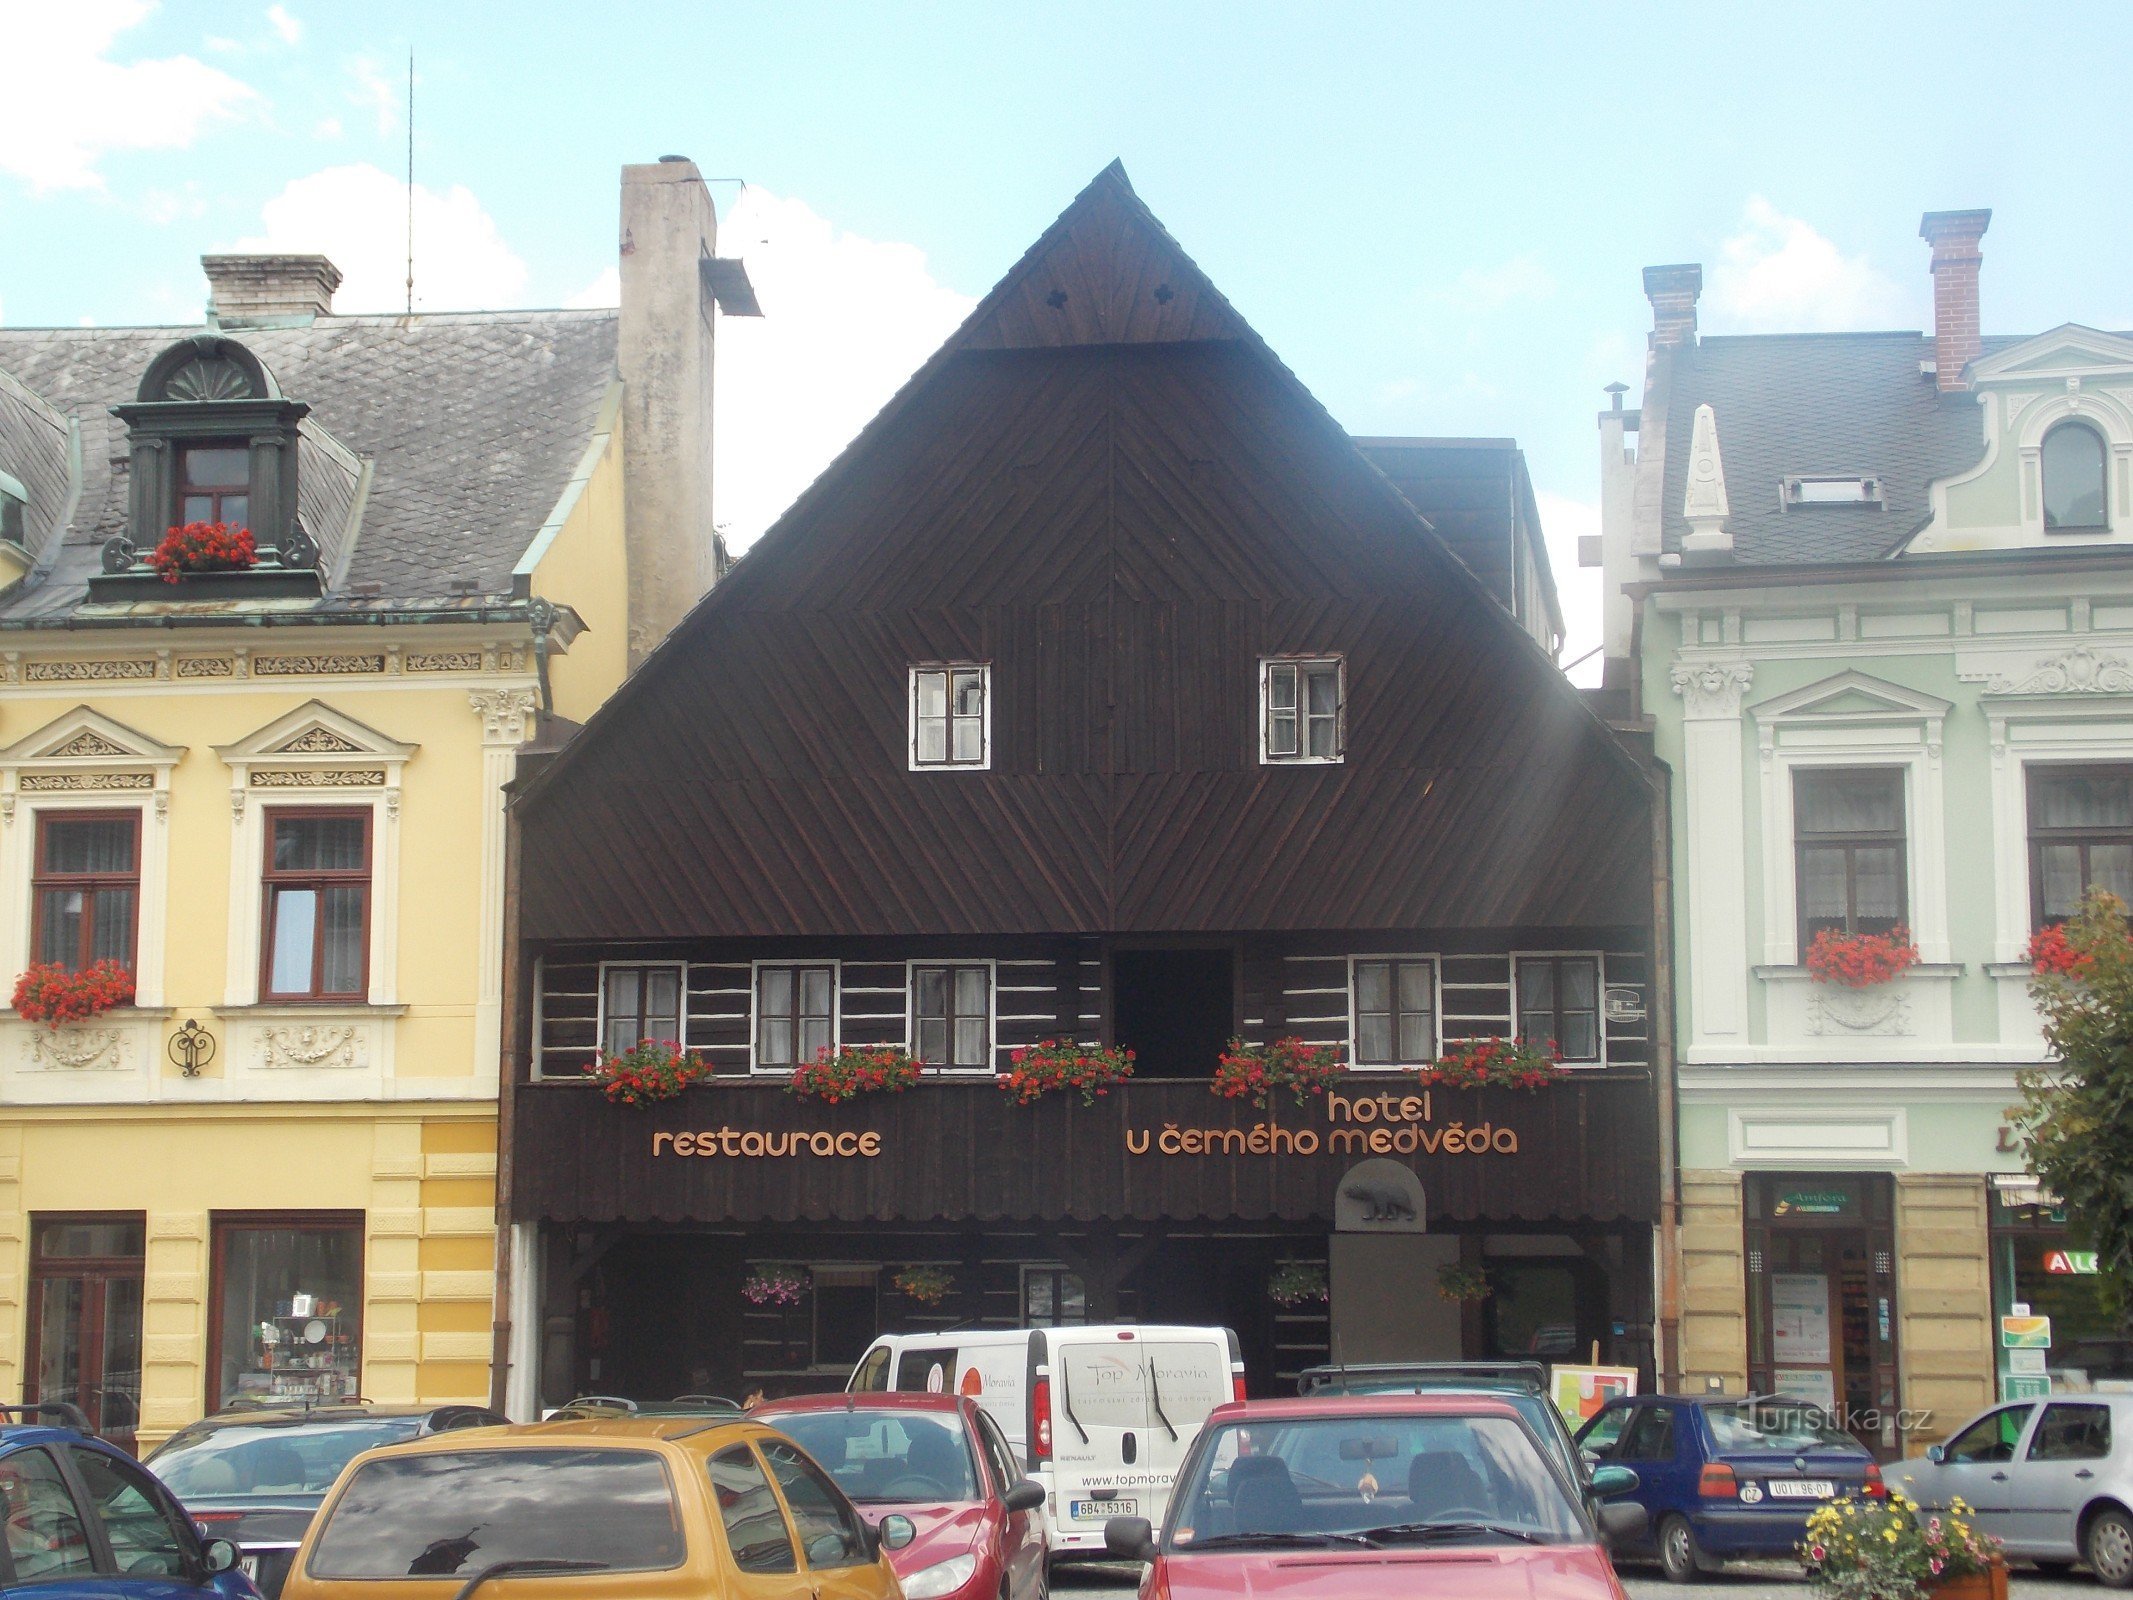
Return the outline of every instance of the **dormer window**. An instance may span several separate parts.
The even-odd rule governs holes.
[[[179,451],[177,523],[225,523],[233,527],[249,526],[250,484],[250,451],[243,443],[219,442],[185,446]]]
[[[1847,476],[1791,475],[1784,478],[1782,484],[1782,503],[1786,508],[1823,507],[1835,506],[1881,508],[1884,503],[1883,488],[1879,478],[1854,475]]]
[[[2045,529],[2050,532],[2097,532],[2106,531],[2106,447],[2100,434],[2083,423],[2065,422],[2054,427],[2043,438],[2041,453]]]
[[[26,544],[26,520],[27,492],[21,482],[4,471],[0,471],[0,541],[20,547]]]

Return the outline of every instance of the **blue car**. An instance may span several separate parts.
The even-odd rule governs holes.
[[[236,1568],[239,1552],[227,1540],[203,1540],[195,1525],[167,1489],[123,1450],[91,1436],[84,1415],[70,1404],[0,1406],[0,1515],[4,1515],[5,1540],[0,1540],[0,1597],[46,1600],[258,1600],[257,1590]]]
[[[1865,1447],[1807,1402],[1781,1397],[1748,1398],[1640,1396],[1611,1400],[1580,1429],[1577,1441],[1588,1462],[1626,1466],[1639,1476],[1639,1488],[1622,1499],[1645,1506],[1650,1528],[1642,1547],[1623,1552],[1656,1555],[1668,1579],[1685,1583],[1720,1569],[1731,1558],[1795,1558],[1810,1513],[1838,1496],[1878,1496],[1885,1492],[1879,1467]]]

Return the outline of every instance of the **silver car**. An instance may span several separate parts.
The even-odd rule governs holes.
[[[1977,1526],[2002,1540],[2009,1555],[2027,1557],[2049,1573],[2085,1560],[2101,1583],[2114,1588],[2133,1587],[2133,1441],[2133,1395],[2084,1394],[2005,1402],[1970,1420],[1944,1444],[1932,1446],[1924,1457],[1888,1466],[1886,1481],[1926,1507],[1944,1511],[1958,1498],[1972,1509]]]

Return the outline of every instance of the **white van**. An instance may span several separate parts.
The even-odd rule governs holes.
[[[1103,1554],[1103,1526],[1111,1516],[1139,1515],[1160,1526],[1177,1469],[1213,1407],[1244,1396],[1244,1371],[1238,1339],[1229,1329],[1203,1327],[1102,1325],[1018,1330],[960,1330],[879,1337],[861,1358],[847,1386],[851,1392],[914,1390],[969,1395],[998,1423],[1029,1475],[1047,1489],[1047,1538],[1053,1557]]]

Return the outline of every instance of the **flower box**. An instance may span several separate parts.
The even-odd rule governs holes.
[[[2009,1600],[2009,1578],[2005,1560],[1996,1557],[1985,1570],[1954,1577],[1946,1577],[1928,1581],[1927,1592],[1941,1600]]]
[[[1848,934],[1826,927],[1815,935],[1804,962],[1813,981],[1860,989],[1890,982],[1921,959],[1905,927],[1899,924],[1886,934]]]
[[[672,1042],[646,1039],[621,1054],[603,1055],[586,1073],[599,1084],[610,1103],[639,1107],[675,1098],[692,1084],[710,1076],[710,1069],[695,1053],[685,1051]]]
[[[1324,1094],[1328,1087],[1341,1081],[1348,1071],[1338,1046],[1311,1045],[1289,1036],[1264,1046],[1248,1045],[1235,1037],[1220,1057],[1211,1086],[1214,1095],[1232,1099],[1249,1097],[1256,1108],[1265,1110],[1278,1092],[1286,1088],[1298,1106],[1306,1105],[1311,1096]]]
[[[1011,1050],[1009,1071],[996,1076],[1001,1089],[1012,1094],[1018,1104],[1028,1104],[1054,1091],[1077,1091],[1084,1105],[1093,1105],[1098,1098],[1107,1096],[1111,1087],[1131,1079],[1134,1069],[1135,1053],[1129,1049],[1084,1046],[1047,1039],[1036,1046]]]
[[[797,1066],[785,1089],[793,1095],[835,1104],[869,1093],[898,1093],[913,1087],[923,1078],[923,1064],[900,1046],[824,1048],[814,1061]]]
[[[1525,1090],[1537,1089],[1561,1080],[1565,1075],[1554,1040],[1541,1047],[1519,1036],[1507,1039],[1490,1037],[1466,1041],[1431,1065],[1419,1069],[1419,1081],[1424,1088],[1466,1089],[1492,1086]]]
[[[18,977],[10,1002],[18,1017],[56,1029],[65,1024],[90,1020],[118,1007],[131,1005],[135,997],[135,978],[130,968],[108,958],[74,971],[59,963],[34,963]]]
[[[164,583],[176,584],[195,573],[223,573],[249,570],[257,564],[258,555],[251,529],[220,522],[192,522],[171,527],[145,561]]]

